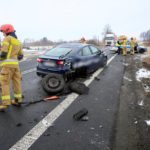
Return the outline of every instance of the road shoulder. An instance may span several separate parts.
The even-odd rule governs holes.
[[[124,58],[125,64],[124,62],[125,68],[124,77],[121,89],[120,98],[120,104],[119,108],[117,121],[115,131],[115,139],[113,147],[114,150],[148,150],[150,145],[149,143],[150,139],[150,127],[146,124],[145,120],[147,120],[150,116],[148,115],[150,112],[150,102],[148,101],[149,97],[145,94],[142,84],[136,80],[135,75],[137,70],[142,67],[141,60],[136,58],[138,57],[130,56],[126,56],[128,57]],[[142,105],[138,104],[142,101],[144,101],[144,105]]]

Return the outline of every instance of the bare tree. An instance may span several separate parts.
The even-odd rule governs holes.
[[[112,30],[110,25],[108,24],[106,25],[105,26],[102,33],[103,37],[103,41],[105,39],[106,35],[107,34],[112,33]]]
[[[143,41],[150,42],[150,30],[145,31],[147,32],[142,32],[140,35],[141,40]]]

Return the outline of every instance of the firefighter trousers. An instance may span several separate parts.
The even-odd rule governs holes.
[[[126,47],[123,47],[122,51],[123,49],[123,55],[126,55],[127,54],[127,50]]]
[[[12,86],[14,93],[14,98],[21,102],[22,102],[22,91],[21,82],[22,78],[19,66],[18,64],[16,67],[9,67],[3,66],[1,69],[0,75],[0,79],[2,94],[2,103],[7,101],[11,101],[10,92],[10,88],[12,82]]]
[[[131,47],[130,54],[134,55],[133,54],[135,53],[134,48],[135,47]]]

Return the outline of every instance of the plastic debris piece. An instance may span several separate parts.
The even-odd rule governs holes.
[[[73,115],[73,118],[77,121],[82,119],[84,115],[85,117],[88,113],[88,110],[85,108],[82,109],[78,111],[78,112]]]
[[[49,97],[42,99],[45,101],[52,100],[56,100],[60,98],[59,96],[49,96]]]
[[[98,77],[93,78],[98,81],[101,79]]]
[[[17,123],[16,126],[18,127],[22,126],[22,123]]]
[[[45,136],[50,136],[50,133],[46,133],[46,134],[43,135]]]
[[[34,118],[34,122],[38,122],[38,119],[36,118]]]

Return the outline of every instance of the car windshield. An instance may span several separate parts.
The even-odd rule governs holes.
[[[70,53],[72,51],[71,48],[61,47],[56,47],[46,52],[45,55],[49,56],[53,56],[58,57],[56,56],[61,57],[59,56],[63,57]]]

